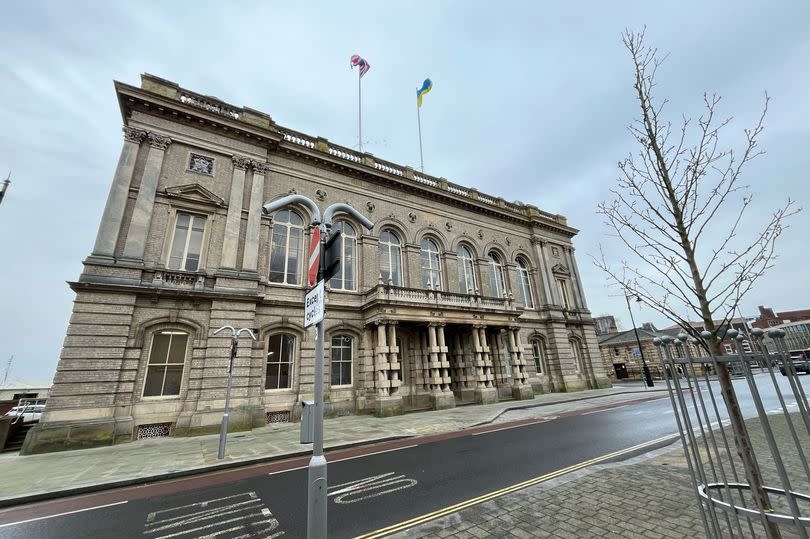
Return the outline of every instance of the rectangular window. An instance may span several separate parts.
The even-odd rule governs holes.
[[[176,216],[176,221],[167,269],[190,271],[198,271],[200,264],[200,256],[202,247],[203,235],[205,229],[206,217],[178,212]]]
[[[563,305],[567,309],[571,308],[566,280],[562,279],[557,279],[557,283]]]
[[[338,335],[331,338],[331,386],[337,386],[352,385],[352,369],[353,341],[352,337],[344,335]]]
[[[188,338],[188,334],[176,331],[163,331],[154,334],[149,355],[147,371],[143,395],[144,397],[161,396],[170,396],[179,395]]]
[[[265,389],[283,389],[291,387],[293,359],[295,344],[295,336],[287,334],[277,334],[269,337],[269,342],[266,366],[266,380]]]
[[[733,352],[732,345],[730,344],[725,344],[724,347],[725,353],[728,354],[732,354]]]
[[[534,340],[531,344],[537,373],[542,374],[544,369],[543,368],[544,359],[543,352],[543,347],[542,343],[538,340]]]
[[[744,352],[749,354],[752,353],[752,349],[749,341],[747,340],[743,340],[742,343],[743,348]]]

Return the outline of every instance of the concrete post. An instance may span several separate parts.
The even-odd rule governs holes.
[[[166,150],[172,142],[171,138],[154,133],[148,133],[147,139],[150,146],[134,209],[130,223],[123,255],[126,258],[139,261],[143,260],[147,237],[153,213],[155,195]]]
[[[92,254],[98,256],[113,257],[128,197],[129,190],[140,145],[147,135],[145,131],[124,126],[124,143],[102,217]]]

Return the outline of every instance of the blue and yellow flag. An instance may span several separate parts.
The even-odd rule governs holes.
[[[417,104],[420,108],[422,104],[422,99],[423,95],[429,92],[432,88],[432,82],[429,78],[425,79],[421,88],[417,90]]]

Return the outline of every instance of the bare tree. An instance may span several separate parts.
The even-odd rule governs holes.
[[[775,242],[785,229],[785,219],[799,210],[791,200],[770,215],[763,227],[753,237],[743,237],[738,233],[753,199],[748,187],[739,181],[748,162],[765,153],[758,145],[769,100],[766,94],[762,113],[754,127],[744,130],[745,142],[741,151],[721,148],[719,135],[732,119],[717,119],[720,96],[704,94],[705,111],[695,122],[685,116],[677,128],[662,116],[667,99],[657,102],[654,96],[656,72],[665,58],[644,44],[644,32],[634,33],[626,31],[622,40],[631,55],[635,70],[634,87],[641,114],[628,128],[640,147],[638,154],[631,154],[618,164],[620,172],[617,186],[612,189],[613,201],[599,203],[598,212],[604,216],[605,223],[634,256],[614,268],[603,254],[594,263],[608,274],[611,281],[663,314],[697,339],[701,329],[709,330],[716,337],[726,329],[740,301],[775,260]],[[701,321],[703,328],[695,328],[688,322],[693,314]],[[711,344],[719,355],[719,341],[715,338]]]
[[[623,41],[632,58],[635,70],[634,88],[641,114],[628,128],[641,149],[618,163],[620,174],[617,186],[611,189],[613,200],[599,204],[598,211],[605,217],[605,223],[633,255],[616,267],[611,266],[603,252],[595,262],[625,293],[634,295],[673,321],[698,340],[701,329],[711,332],[713,337],[704,343],[720,356],[720,339],[742,298],[775,262],[775,242],[785,229],[785,220],[799,210],[790,199],[767,218],[763,226],[752,236],[743,237],[740,232],[752,200],[748,187],[739,181],[747,164],[764,153],[758,145],[769,100],[766,93],[762,112],[756,124],[744,130],[745,142],[740,150],[726,149],[720,146],[720,133],[732,119],[717,119],[720,96],[704,94],[704,112],[695,122],[684,116],[677,128],[662,115],[668,100],[655,100],[656,72],[666,57],[644,44],[644,32],[625,31]],[[726,364],[718,366],[718,377],[733,429],[736,448],[743,461],[749,483],[760,512],[770,508]],[[778,537],[778,531],[772,523],[765,523],[769,537]],[[693,314],[701,320],[703,328],[696,328],[688,322]]]

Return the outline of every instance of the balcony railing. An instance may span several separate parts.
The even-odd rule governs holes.
[[[379,301],[394,303],[443,307],[449,307],[509,311],[517,311],[521,308],[510,298],[487,297],[479,294],[464,294],[448,292],[438,290],[409,288],[383,284],[379,284],[365,294],[364,302]]]

